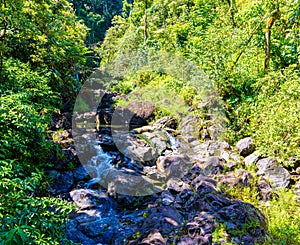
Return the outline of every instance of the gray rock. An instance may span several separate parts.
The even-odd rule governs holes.
[[[114,125],[114,122],[122,122],[121,126],[122,125],[128,125],[130,129],[131,129],[147,125],[149,120],[154,117],[154,113],[156,109],[156,107],[154,103],[148,102],[131,102],[128,106],[124,108],[120,107],[116,108],[112,122]]]
[[[230,169],[228,170],[233,170],[238,164],[239,163],[231,161],[226,164],[226,168]]]
[[[143,139],[144,137],[146,141],[150,143],[150,146],[156,149],[158,154],[159,155],[160,155],[165,151],[167,147],[168,139],[164,133],[163,131],[156,131],[154,132],[146,132],[142,133]]]
[[[177,125],[177,120],[170,116],[166,116],[164,117],[163,117],[159,119],[153,124],[154,126],[163,127],[163,128],[165,127],[173,129],[176,129]]]
[[[160,232],[156,229],[152,231],[151,231],[148,236],[144,239],[142,241],[140,244],[141,245],[154,245],[152,244],[159,245],[165,245],[167,240],[168,239],[163,238]]]
[[[182,237],[181,237],[176,240],[176,244],[179,245],[208,245],[212,244],[211,241],[212,239],[208,237],[198,237],[192,238],[189,236],[184,236]]]
[[[298,181],[295,185],[294,190],[294,192],[297,196],[299,201],[300,199],[300,181]]]
[[[230,154],[230,159],[236,162],[240,162],[240,160],[241,160],[239,155],[234,152],[233,152],[231,153]]]
[[[253,141],[250,137],[248,137],[243,139],[242,139],[237,143],[236,148],[240,154],[240,155],[245,156],[249,155],[250,154],[254,151],[255,147]]]
[[[95,190],[81,189],[77,189],[79,190],[74,190],[70,192],[70,195],[74,203],[76,204],[77,208],[82,209],[94,208],[101,209],[103,213],[107,213],[110,209],[112,204],[111,202],[105,194]]]
[[[257,175],[263,175],[267,169],[272,167],[273,166],[277,166],[278,164],[278,163],[275,159],[271,158],[262,158],[264,159],[260,159],[256,164],[257,169],[258,167]]]
[[[156,159],[159,155],[156,149],[152,147],[150,147],[148,143],[143,140],[138,138],[133,135],[129,134],[123,134],[122,133],[114,135],[114,141],[119,151],[123,153],[126,157],[134,161],[140,162],[143,163],[150,161],[155,161]]]
[[[161,195],[162,201],[163,204],[167,206],[174,202],[175,199],[173,195],[167,190],[165,191],[163,191]]]
[[[140,231],[143,231],[143,233],[148,233],[155,229],[159,230],[163,235],[169,235],[173,230],[177,229],[182,226],[183,218],[183,217],[179,212],[178,210],[173,207],[169,206],[165,206],[163,207],[153,208],[149,210],[149,215],[140,225]]]
[[[207,188],[207,187],[211,189],[209,190],[215,190],[216,188],[216,184],[218,183],[214,180],[210,178],[206,177],[202,175],[199,176],[195,179],[192,181],[192,184],[195,188],[197,191],[199,188],[203,188],[203,187]]]
[[[221,162],[219,158],[220,157],[211,156],[213,157],[208,157],[204,165],[203,171],[204,175],[209,176],[220,174],[224,168],[224,166]]]
[[[230,160],[230,154],[226,151],[222,151],[220,155],[220,157],[226,161],[227,162],[231,161]]]
[[[256,163],[261,156],[260,152],[258,151],[256,151],[246,157],[244,158],[244,162],[246,166],[250,166]]]
[[[257,182],[257,185],[259,189],[262,200],[265,201],[271,200],[273,196],[273,191],[271,187],[267,181],[263,179],[262,179]]]
[[[182,177],[184,174],[189,168],[190,161],[186,155],[178,154],[171,154],[173,155],[163,156],[159,157],[156,163],[157,168],[159,172],[165,173],[168,179],[169,178],[175,178]]]
[[[275,188],[283,188],[287,187],[290,183],[290,175],[288,171],[280,165],[279,166],[277,162],[275,159],[269,158],[265,158],[260,160],[256,163],[258,170],[256,174],[264,176],[267,180],[269,180],[272,187]]]
[[[199,237],[200,236],[211,235],[213,231],[214,227],[214,216],[209,214],[206,212],[201,212],[194,217],[193,220],[187,223],[186,228],[189,236],[193,238]]]
[[[267,227],[265,218],[260,211],[256,209],[253,205],[241,202],[242,201],[231,201],[231,205],[223,207],[217,212],[218,219],[227,222],[234,224],[237,228],[237,230],[243,229],[247,224],[251,223],[253,227],[248,229],[248,237],[252,238],[254,243],[257,242],[262,242],[263,238],[266,234]],[[235,231],[229,229],[228,232],[229,234]],[[246,231],[245,234],[247,236]]]
[[[177,194],[185,190],[191,190],[190,184],[189,186],[188,184],[184,182],[179,179],[171,178],[173,179],[170,179],[167,183],[167,187],[170,192],[170,193],[175,194]]]
[[[220,186],[225,185],[229,187],[233,187],[238,185],[241,186],[248,186],[250,183],[250,179],[252,178],[251,173],[247,171],[242,169],[238,169],[235,173],[230,172],[225,175],[221,176],[219,176],[218,181],[219,179],[218,184]]]

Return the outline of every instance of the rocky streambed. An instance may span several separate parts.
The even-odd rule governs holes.
[[[252,138],[244,138],[234,148],[216,137],[218,129],[217,124],[212,116],[186,116],[179,123],[171,117],[162,117],[150,125],[146,124],[153,116],[156,106],[146,102],[133,102],[119,113],[119,117],[129,114],[131,119],[125,132],[119,129],[112,129],[114,109],[111,105],[117,94],[106,93],[97,111],[97,133],[94,129],[95,138],[92,138],[86,134],[73,135],[66,115],[61,115],[53,121],[53,127],[70,128],[58,132],[57,143],[63,149],[54,151],[52,159],[54,166],[48,173],[52,180],[51,193],[75,203],[77,210],[69,215],[70,220],[67,225],[67,237],[72,241],[86,245],[101,244],[222,244],[227,240],[237,244],[253,244],[262,242],[268,233],[265,218],[261,212],[251,204],[228,198],[220,191],[220,187],[230,188],[238,186],[248,186],[254,177],[244,166],[254,165],[260,178],[256,184],[260,191],[262,202],[271,199],[274,188],[289,186],[293,179],[290,172],[282,167],[273,158],[264,158],[256,151]],[[87,113],[80,116],[78,120],[83,122],[89,119],[95,120],[95,114]],[[84,143],[84,148],[74,149],[74,138]],[[222,238],[213,235],[216,230],[223,230]],[[82,152],[89,153],[77,158]]]

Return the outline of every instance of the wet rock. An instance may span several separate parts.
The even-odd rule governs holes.
[[[246,137],[248,138],[245,138],[239,141],[238,142],[236,146],[236,148],[240,154],[240,155],[245,156],[249,155],[250,154],[254,151],[255,147],[253,141],[250,137]]]
[[[58,194],[66,193],[70,192],[74,184],[74,180],[73,173],[70,171],[62,173],[59,172],[54,170],[50,170],[47,174],[51,181],[50,192],[55,196],[60,195]]]
[[[243,162],[244,162],[246,166],[250,166],[255,164],[259,159],[261,156],[260,152],[258,151],[256,151],[254,152],[246,157],[245,157]]]
[[[170,192],[166,190],[167,191],[163,191],[161,195],[162,201],[163,204],[167,206],[174,202],[175,198]]]
[[[78,168],[73,171],[73,173],[75,181],[77,181],[88,180],[90,177],[86,170],[85,169],[81,164]]]
[[[107,244],[111,242],[116,232],[111,226],[111,222],[114,222],[115,220],[109,217],[107,218],[102,218],[98,220],[89,222],[82,223],[78,226],[78,230],[80,231],[87,236],[91,238],[93,238],[97,241]]]
[[[287,187],[290,183],[290,175],[288,171],[280,165],[279,166],[277,162],[275,159],[269,158],[265,158],[260,160],[256,163],[258,170],[256,174],[264,176],[267,180],[269,180],[272,187],[277,188],[283,188]]]
[[[77,220],[70,220],[67,225],[66,234],[67,239],[68,239],[73,242],[78,243],[85,245],[95,245],[98,243],[92,238],[90,238],[85,235],[80,231],[77,228]]]
[[[110,151],[116,151],[118,150],[111,135],[105,134],[103,133],[98,135],[97,142],[105,152]]]
[[[98,209],[89,211],[90,210],[82,211],[77,213],[76,217],[69,221],[67,225],[67,237],[74,242],[80,243],[84,245],[95,245],[100,243],[103,244],[111,244],[113,240],[117,233],[117,231],[120,226],[117,216],[113,213],[106,213],[101,210],[99,212]]]

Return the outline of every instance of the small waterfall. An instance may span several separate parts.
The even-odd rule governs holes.
[[[180,147],[180,143],[176,138],[166,131],[165,130],[165,134],[168,139],[168,143],[169,143],[171,148],[173,152],[178,152],[178,148]]]
[[[97,150],[97,155],[92,157],[85,166],[85,167],[90,174],[93,178],[87,184],[88,187],[96,183],[102,183],[110,170],[112,170],[114,167],[112,163],[112,158],[109,154],[104,152],[100,145],[96,145],[95,147]]]

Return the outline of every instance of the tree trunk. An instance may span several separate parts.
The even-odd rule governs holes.
[[[235,11],[234,0],[227,0],[229,6],[229,10],[231,17],[232,25],[235,29],[236,26],[235,17],[234,13],[235,15]]]
[[[277,7],[277,8],[271,15],[268,20],[266,24],[266,30],[265,35],[266,39],[265,50],[265,55],[264,70],[268,70],[269,69],[271,54],[271,47],[270,49],[271,43],[271,29],[276,19],[279,19],[280,17],[279,7]]]
[[[271,29],[274,23],[275,19],[273,15],[268,19],[266,26],[266,31],[265,35],[266,39],[265,54],[264,70],[265,70],[269,69],[270,57],[270,52],[271,34]]]
[[[147,14],[148,2],[149,1],[145,0],[145,4],[144,17],[144,43],[146,43],[148,36],[148,32],[147,28],[148,30],[147,21]]]
[[[5,12],[2,22],[4,28],[3,29],[3,33],[1,37],[0,36],[1,44],[0,49],[1,47],[0,54],[0,77],[2,81],[2,78],[3,62],[5,51],[5,45],[7,30],[8,22],[7,17]],[[5,10],[7,7],[6,2],[5,0],[3,2],[3,6]]]

